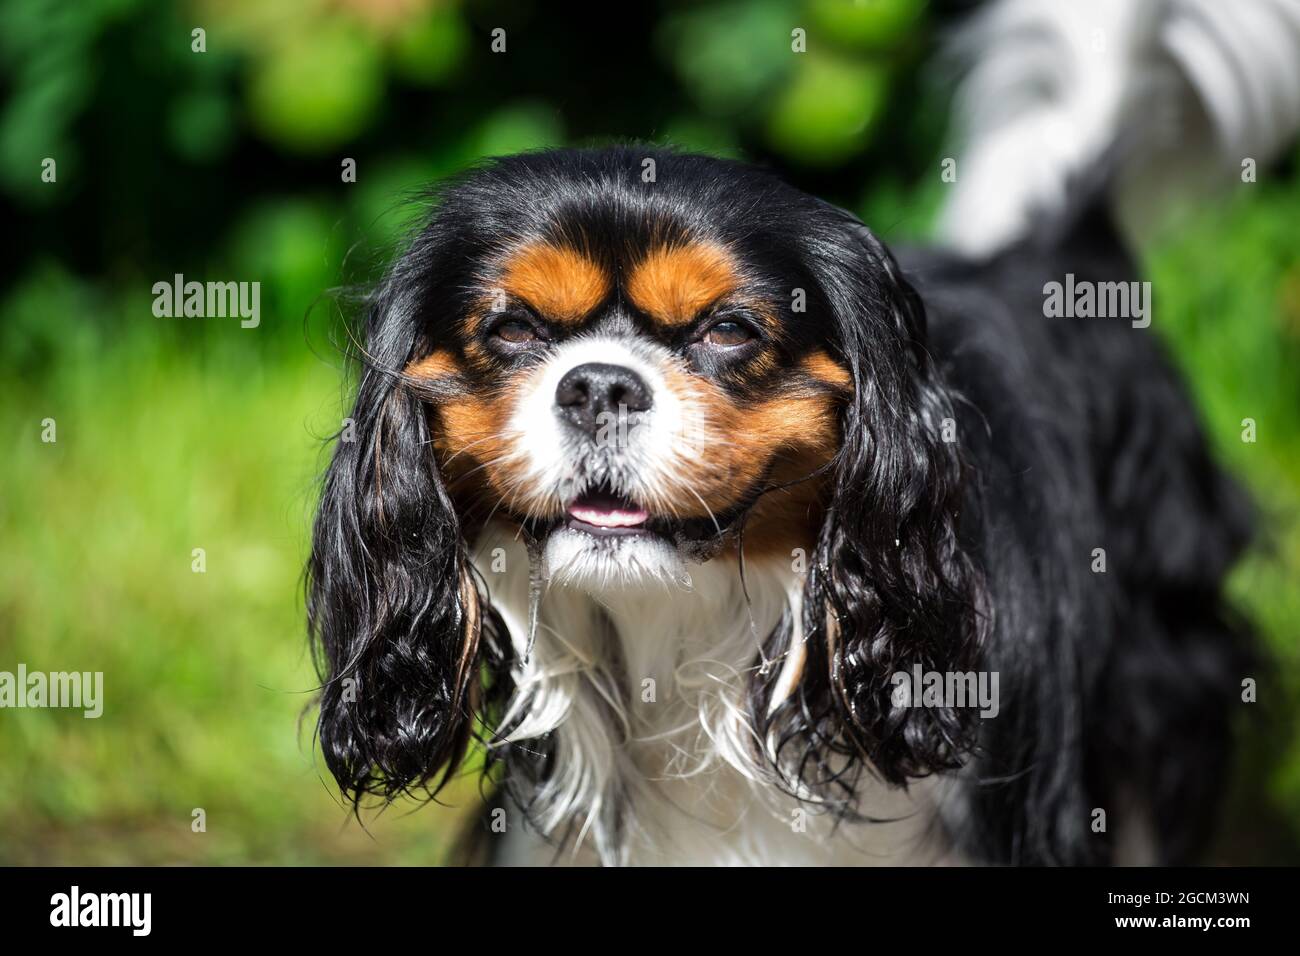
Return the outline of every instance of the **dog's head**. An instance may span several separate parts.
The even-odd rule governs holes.
[[[968,738],[957,712],[893,706],[889,676],[899,669],[960,667],[979,629],[980,588],[956,536],[963,489],[956,445],[942,440],[952,403],[927,353],[924,311],[883,245],[854,217],[741,164],[653,150],[621,149],[535,153],[491,162],[442,190],[430,220],[378,289],[370,307],[356,405],[327,475],[309,571],[311,618],[325,677],[320,730],[329,766],[349,793],[394,795],[458,765],[476,728],[491,730],[494,701],[509,692],[510,643],[470,562],[470,548],[489,524],[503,525],[530,544],[542,579],[595,592],[686,579],[697,562],[777,559],[803,575],[806,665],[789,700],[772,702],[766,675],[755,677],[754,722],[806,743],[824,769],[826,751],[865,761],[892,782],[954,764]]]

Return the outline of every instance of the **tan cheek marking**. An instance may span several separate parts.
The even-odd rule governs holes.
[[[435,351],[425,358],[414,361],[405,368],[404,373],[409,377],[433,381],[453,377],[459,375],[461,370],[455,358],[449,350],[441,349]]]
[[[823,476],[808,478],[826,461],[813,455],[779,462],[772,472],[773,484],[780,485],[786,482],[794,482],[790,487],[770,492],[759,500],[750,515],[744,541],[746,559],[770,559],[793,564],[797,548],[803,551],[805,567],[815,549],[819,530],[824,518],[824,504],[828,479]]]
[[[802,370],[811,377],[823,383],[844,391],[852,391],[853,383],[850,372],[836,362],[823,350],[817,350],[806,357],[802,363]]]
[[[447,487],[467,528],[473,530],[492,513],[504,518],[500,504],[504,501],[522,509],[530,508],[530,493],[534,490],[529,482],[525,463],[507,433],[508,422],[528,385],[528,380],[524,378],[504,389],[476,391],[433,406],[434,445]]]
[[[502,272],[502,286],[507,293],[523,300],[545,317],[554,321],[571,323],[580,321],[603,301],[610,288],[609,279],[600,267],[575,250],[538,243],[523,247],[509,258]]]
[[[435,438],[435,446],[441,456],[449,482],[466,476],[480,464],[487,464],[500,457],[505,451],[502,433],[508,410],[507,401],[501,396],[470,396],[443,403],[436,408],[437,428]],[[483,469],[490,472],[490,466]]]
[[[778,436],[779,446],[769,454],[771,484],[777,488],[762,497],[751,513],[746,532],[745,551],[747,557],[791,561],[794,549],[802,548],[806,556],[812,554],[824,513],[824,497],[828,479],[816,472],[833,459],[840,445],[839,400],[827,394],[797,398],[778,398],[761,407],[752,429]]]
[[[737,504],[737,498],[767,474],[775,485],[800,479],[827,463],[838,449],[838,402],[828,395],[783,395],[752,406],[740,406],[718,386],[674,370],[665,374],[666,385],[708,416],[711,434],[718,436],[713,446],[703,448],[682,465],[684,483],[697,492],[711,511],[724,510]],[[778,527],[788,518],[804,523],[797,515],[817,505],[820,481],[803,482],[790,490],[770,493],[761,500],[758,509],[782,509]],[[699,501],[687,492],[676,504],[683,514],[702,517]]]
[[[626,288],[629,296],[636,306],[660,323],[671,326],[689,323],[707,306],[738,288],[740,281],[733,259],[727,251],[715,245],[698,243],[690,245],[662,247],[653,251],[633,269]]]

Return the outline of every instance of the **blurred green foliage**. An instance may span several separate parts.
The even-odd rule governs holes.
[[[476,782],[463,780],[446,796],[453,809],[393,810],[359,828],[338,805],[314,755],[309,721],[296,725],[314,686],[302,629],[301,566],[325,440],[345,414],[332,287],[372,279],[421,206],[404,202],[422,187],[487,155],[551,145],[637,138],[755,159],[816,194],[854,209],[890,238],[923,238],[943,191],[937,174],[947,103],[919,69],[959,0],[763,0],[625,5],[617,30],[567,18],[541,5],[437,0],[84,0],[12,0],[0,7],[0,210],[14,237],[0,292],[0,668],[103,670],[107,706],[98,721],[60,710],[0,711],[0,862],[430,862],[439,859],[455,821],[476,803]],[[1232,582],[1280,664],[1262,686],[1270,734],[1253,734],[1224,858],[1291,859],[1300,825],[1299,669],[1295,623],[1300,617],[1300,400],[1295,369],[1300,358],[1300,183],[1294,174],[1250,187],[1221,209],[1201,211],[1149,256],[1168,339],[1196,388],[1213,437],[1262,502],[1275,546],[1252,556]],[[262,282],[262,325],[245,331],[236,320],[155,319],[150,287],[179,273],[189,278]],[[1259,420],[1259,443],[1239,441],[1241,418]],[[43,419],[56,419],[58,443],[40,442]],[[506,29],[507,53],[491,52],[491,31]],[[206,549],[207,573],[191,571],[192,549]],[[207,832],[191,831],[193,809],[206,810]],[[792,54],[793,29],[804,29],[807,53]],[[341,180],[345,158],[356,160],[356,183]],[[57,181],[42,181],[44,159],[56,160]]]

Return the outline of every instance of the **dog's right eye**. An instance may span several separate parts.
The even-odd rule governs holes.
[[[490,345],[503,352],[513,353],[533,346],[545,340],[545,335],[540,328],[525,316],[513,312],[501,316],[489,327],[488,340]]]
[[[522,320],[506,320],[496,326],[493,330],[493,335],[508,343],[515,344],[522,344],[537,340],[538,336],[532,326]]]

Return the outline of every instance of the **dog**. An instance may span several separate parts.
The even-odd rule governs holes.
[[[339,440],[323,482],[308,572],[309,619],[322,677],[318,733],[328,767],[352,801],[432,795],[467,766],[484,765],[498,803],[475,830],[477,858],[505,864],[1088,864],[1196,861],[1213,829],[1249,637],[1223,601],[1223,578],[1251,539],[1250,503],[1214,462],[1186,391],[1151,330],[1121,315],[1045,316],[1044,287],[1070,276],[1073,289],[1139,280],[1095,183],[993,255],[891,251],[855,216],[743,163],[642,146],[535,152],[493,160],[442,186],[432,215],[369,299],[350,440]]]

